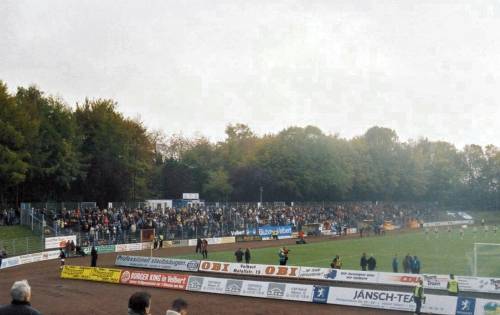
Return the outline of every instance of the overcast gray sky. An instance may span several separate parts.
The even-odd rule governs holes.
[[[259,134],[275,132],[292,125],[316,125],[327,133],[336,133],[349,138],[363,133],[372,125],[394,128],[402,140],[425,136],[433,140],[447,140],[459,146],[469,143],[500,145],[500,0],[439,0],[378,0],[272,1],[268,0],[134,1],[40,1],[0,0],[0,79],[6,81],[12,91],[18,86],[35,84],[48,93],[62,97],[71,105],[89,98],[111,98],[119,102],[119,110],[129,117],[139,116],[150,129],[161,129],[167,134],[182,132],[186,137],[199,133],[213,140],[223,140],[225,125],[237,122],[246,123]]]

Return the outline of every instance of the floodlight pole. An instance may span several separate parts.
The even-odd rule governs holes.
[[[156,237],[155,233],[155,229],[153,229],[153,238],[152,243],[150,247],[150,257],[152,257],[154,243],[155,241],[155,235]]]
[[[474,257],[473,262],[474,266],[473,271],[473,276],[477,276],[477,243],[474,243]]]

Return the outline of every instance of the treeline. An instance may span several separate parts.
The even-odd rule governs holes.
[[[5,84],[0,82],[0,191],[2,204],[13,204],[22,201],[96,201],[103,206],[109,201],[128,201],[148,199],[178,199],[183,192],[199,192],[203,199],[214,201],[258,201],[262,190],[263,201],[331,201],[352,200],[437,201],[442,203],[497,208],[500,203],[500,150],[494,146],[466,145],[462,151],[447,142],[422,140],[401,142],[394,130],[378,127],[371,128],[363,135],[350,139],[325,134],[315,126],[286,128],[277,134],[257,136],[245,124],[228,125],[224,142],[213,143],[204,138],[189,139],[178,135],[166,137],[160,133],[147,130],[141,122],[127,118],[117,111],[115,101],[101,99],[84,101],[73,109],[59,99],[46,95],[35,87],[18,88],[16,95],[10,95]]]

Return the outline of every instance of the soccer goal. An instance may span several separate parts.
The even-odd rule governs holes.
[[[473,254],[473,276],[500,276],[500,269],[499,265],[500,257],[500,243],[474,243]]]

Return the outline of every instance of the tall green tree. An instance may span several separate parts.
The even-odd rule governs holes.
[[[80,193],[84,199],[97,201],[103,205],[110,201],[139,200],[149,197],[149,184],[151,167],[154,159],[154,146],[145,129],[139,122],[124,118],[121,114],[116,111],[116,103],[110,100],[100,100],[86,100],[83,104],[78,106],[75,113],[77,121],[82,131],[83,142],[82,149],[83,154],[88,160],[90,165],[86,179],[80,183]]]
[[[6,194],[9,190],[25,181],[29,165],[29,153],[26,149],[22,126],[23,115],[17,106],[15,98],[9,94],[6,84],[0,81],[0,204],[4,205],[7,201]],[[16,198],[19,190],[15,189]],[[9,198],[12,202],[14,198]]]
[[[25,115],[23,125],[26,146],[30,153],[28,175],[23,187],[23,198],[29,200],[61,200],[67,197],[73,183],[77,180],[85,177],[86,171],[86,165],[80,152],[81,139],[77,125],[71,109],[58,99],[46,96],[34,86],[27,88],[19,88],[16,97],[17,106]]]

